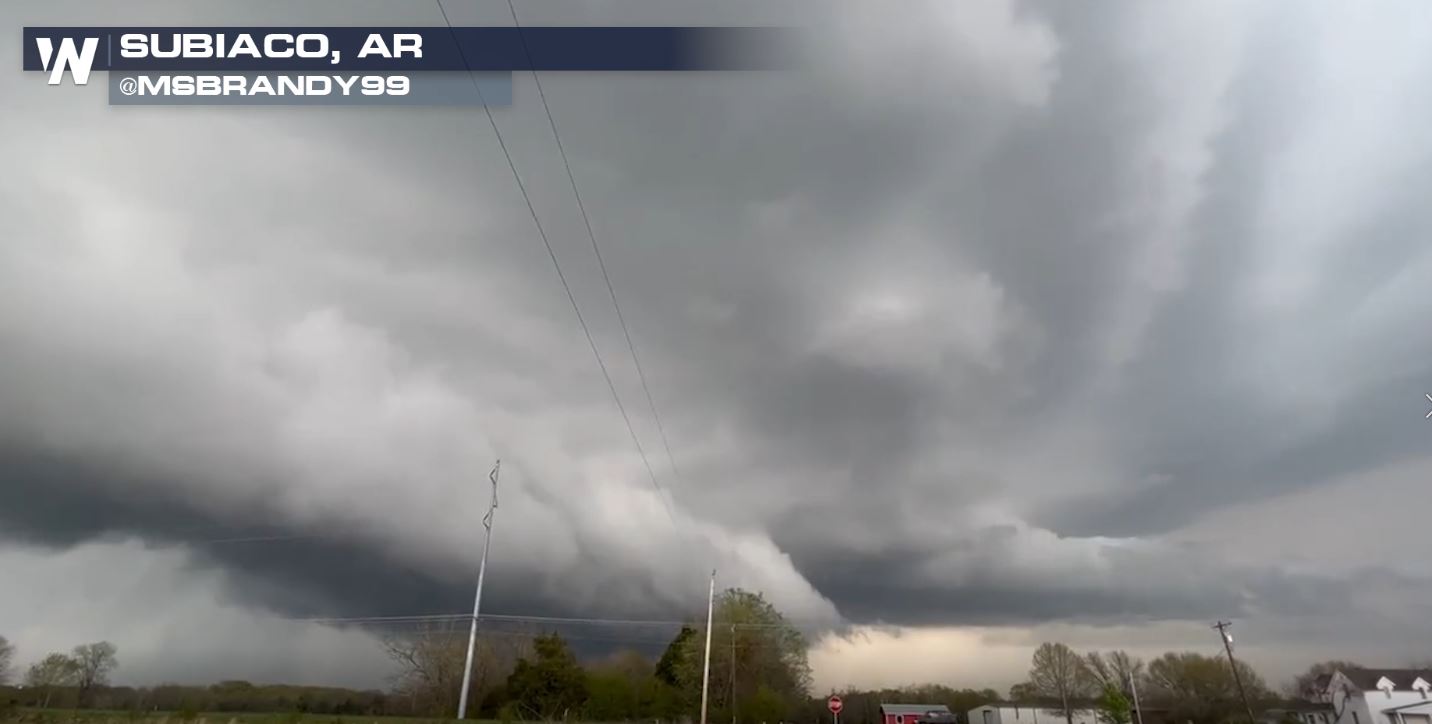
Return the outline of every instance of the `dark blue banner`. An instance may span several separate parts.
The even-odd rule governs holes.
[[[252,71],[369,72],[478,71],[678,71],[778,69],[790,65],[788,30],[777,28],[688,27],[402,27],[281,28],[271,27],[25,27],[22,64],[26,71],[51,70],[58,60],[63,67],[81,63],[93,70],[138,71]]]

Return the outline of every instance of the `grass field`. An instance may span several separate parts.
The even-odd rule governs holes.
[[[234,713],[210,712],[187,715],[176,712],[149,712],[90,710],[18,708],[0,711],[0,722],[22,724],[451,724],[455,720],[390,716],[347,716],[289,713],[238,712]],[[496,720],[468,719],[467,724],[504,724]],[[581,724],[626,724],[617,722],[581,722]],[[519,721],[506,724],[524,724]]]
[[[0,722],[12,722],[28,724],[286,724],[434,724],[450,720],[400,717],[314,715],[292,713],[200,713],[196,715],[183,715],[177,712],[140,712],[127,711],[36,709],[21,708],[0,712]],[[470,720],[474,724],[501,724],[495,721]]]

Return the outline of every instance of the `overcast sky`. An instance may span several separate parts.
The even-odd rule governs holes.
[[[1233,618],[1240,650],[1275,683],[1315,659],[1342,656],[1389,667],[1432,656],[1432,546],[1427,539],[1431,366],[1432,10],[1426,2],[1105,2],[1067,6],[997,0],[945,4],[706,2],[521,3],[524,24],[787,24],[818,30],[806,69],[736,74],[545,74],[542,81],[671,447],[666,455],[529,74],[517,74],[514,105],[494,114],[666,497],[663,505],[621,419],[486,119],[475,109],[108,108],[102,86],[52,88],[16,64],[0,75],[0,621],[23,662],[99,637],[118,643],[123,682],[240,678],[378,685],[387,670],[372,631],[293,623],[292,618],[456,613],[469,609],[490,466],[502,458],[502,494],[484,608],[497,614],[672,619],[703,613],[707,578],[763,591],[814,636],[817,686],[943,682],[1003,688],[1023,677],[1033,645],[1054,638],[1084,648],[1219,651],[1210,621]],[[80,3],[28,1],[0,8],[0,57],[18,59],[23,25],[438,25],[437,7],[420,2]],[[455,24],[510,24],[504,1],[446,0]]]

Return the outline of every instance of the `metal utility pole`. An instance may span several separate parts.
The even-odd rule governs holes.
[[[1217,629],[1222,637],[1234,678],[1250,722],[1250,724],[1256,724],[1256,720],[1247,696],[1232,650],[1232,637],[1226,630],[1232,626],[1231,622],[1218,621],[1212,628]]]
[[[708,700],[711,653],[712,629],[714,606],[714,592],[716,573],[714,568],[711,575],[710,588],[708,600],[708,617],[707,621],[701,704],[701,724],[707,724]]]
[[[492,532],[493,518],[498,505],[497,490],[500,467],[500,460],[498,459],[489,475],[492,491],[489,509],[483,520],[486,532],[476,589],[465,662],[457,719],[465,719],[469,694],[479,613]]]

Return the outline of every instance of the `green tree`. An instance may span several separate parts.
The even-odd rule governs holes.
[[[1099,700],[1099,719],[1104,724],[1128,724],[1131,720],[1131,707],[1129,699],[1123,692],[1119,685],[1112,683],[1106,683],[1103,687],[1102,694]]]
[[[4,637],[0,635],[0,686],[8,685],[10,683],[11,669],[15,650],[13,645]]]
[[[779,693],[764,684],[758,685],[754,693],[746,700],[742,702],[739,710],[746,713],[747,719],[751,721],[772,724],[785,720],[789,708],[788,703]]]
[[[41,708],[47,708],[56,687],[75,685],[79,667],[75,660],[61,653],[51,653],[28,669],[25,679],[26,686],[37,689],[44,692]]]
[[[564,720],[568,713],[581,707],[588,698],[586,673],[579,665],[563,639],[555,633],[538,637],[533,641],[534,659],[520,659],[509,677],[507,687],[512,699],[524,713],[549,722],[560,715]]]
[[[1151,702],[1168,709],[1175,719],[1191,721],[1195,724],[1217,724],[1242,711],[1242,704],[1232,670],[1225,658],[1214,656],[1206,656],[1191,652],[1175,653],[1169,652],[1148,664],[1147,685],[1141,694]],[[1239,673],[1253,706],[1271,697],[1261,677],[1240,660]]]
[[[588,694],[583,710],[584,718],[589,721],[622,721],[640,718],[637,684],[628,677],[618,672],[608,670],[588,671],[586,683]]]
[[[652,662],[636,651],[622,651],[613,655],[603,662],[589,668],[587,674],[589,696],[583,710],[586,719],[594,721],[613,721],[652,718],[658,697],[654,688],[660,683],[655,679]]]
[[[754,700],[758,690],[763,684],[791,708],[807,700],[810,683],[810,669],[807,656],[807,644],[801,633],[762,595],[738,589],[730,589],[722,593],[715,603],[710,672],[711,708],[719,714],[719,722],[734,717],[743,722],[760,722],[748,711],[742,711],[741,703]],[[704,629],[698,629],[680,645],[676,678],[687,712],[693,711],[700,700],[705,634]]]
[[[1083,659],[1065,644],[1045,642],[1033,654],[1029,675],[1031,684],[1039,695],[1056,701],[1068,724],[1073,724],[1073,710],[1078,699],[1088,696],[1092,692],[1091,677]]]
[[[676,636],[668,645],[656,666],[656,677],[668,685],[675,686],[679,684],[678,673],[681,657],[689,641],[693,639],[697,633],[696,629],[690,626],[683,626]]]
[[[663,720],[673,720],[680,719],[686,712],[680,692],[677,688],[653,676],[643,681],[639,690],[639,694],[644,718]]]

